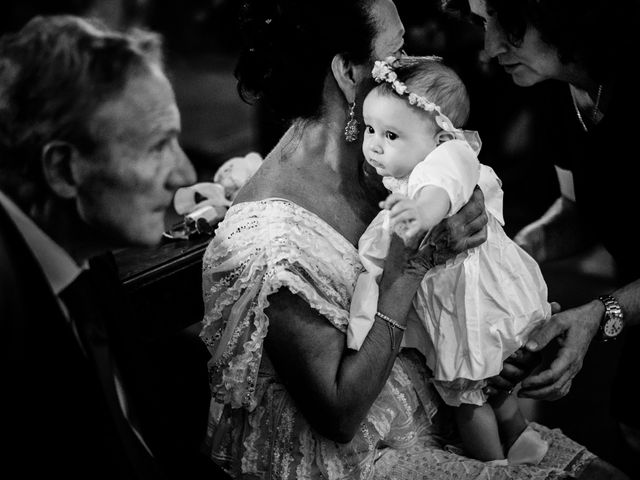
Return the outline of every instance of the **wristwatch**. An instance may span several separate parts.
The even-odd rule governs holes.
[[[605,311],[600,323],[599,329],[596,335],[596,338],[601,341],[606,341],[614,339],[620,334],[624,326],[624,319],[621,307],[616,298],[611,295],[603,295],[597,298],[605,305]]]

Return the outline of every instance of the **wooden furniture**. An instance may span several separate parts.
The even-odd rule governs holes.
[[[201,270],[202,256],[211,237],[202,235],[185,240],[173,240],[165,239],[155,248],[125,248],[114,253],[124,287],[134,307],[141,315],[142,325],[154,331],[148,335],[157,336],[171,335],[202,320]]]
[[[130,333],[134,339],[135,355],[144,360],[136,363],[153,365],[139,373],[139,383],[146,420],[145,437],[155,450],[194,452],[200,451],[206,430],[210,398],[207,365],[210,355],[199,335],[203,311],[201,288],[202,256],[211,237],[201,236],[187,240],[164,240],[155,248],[128,248],[114,252],[130,308],[134,313]]]

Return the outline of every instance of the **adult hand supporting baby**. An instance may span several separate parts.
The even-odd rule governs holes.
[[[434,259],[435,264],[442,264],[448,259],[466,250],[477,246],[485,242],[487,238],[487,228],[488,218],[484,204],[484,196],[480,188],[476,186],[470,200],[454,215],[445,219],[434,228],[430,236],[430,242],[435,246]]]
[[[533,331],[525,347],[531,351],[554,350],[554,354],[546,364],[543,370],[523,380],[519,396],[528,398],[550,400],[556,400],[563,397],[569,392],[573,379],[582,367],[584,358],[590,344],[598,329],[603,313],[604,306],[598,299],[587,304],[560,312],[552,316],[550,320]]]
[[[532,351],[524,347],[522,347],[504,361],[502,370],[498,376],[493,377],[488,380],[488,384],[484,391],[487,395],[491,396],[501,392],[509,392],[513,390],[515,386],[529,376],[542,362],[542,354],[537,351]],[[556,302],[550,302],[552,314],[560,312],[561,306]]]

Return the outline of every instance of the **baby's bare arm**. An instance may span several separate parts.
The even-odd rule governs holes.
[[[449,196],[444,189],[434,186],[427,186],[422,188],[414,198],[408,198],[399,194],[391,194],[382,204],[383,208],[388,208],[390,215],[391,227],[404,241],[407,246],[416,246],[428,232],[445,218],[450,208]]]

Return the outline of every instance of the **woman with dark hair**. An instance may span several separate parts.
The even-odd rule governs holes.
[[[363,170],[361,103],[370,88],[373,61],[402,53],[404,29],[392,0],[330,0],[319,2],[284,0],[253,0],[245,2],[242,20],[245,45],[236,73],[242,95],[257,97],[291,125],[249,182],[240,191],[204,255],[203,280],[205,315],[201,336],[212,354],[209,366],[212,396],[207,444],[211,457],[235,478],[319,479],[324,478],[525,478],[542,479],[586,475],[603,462],[557,431],[537,427],[551,447],[540,465],[498,466],[462,457],[449,412],[442,409],[429,381],[430,375],[414,349],[400,349],[410,304],[424,274],[431,266],[486,240],[486,219],[480,191],[459,213],[440,225],[434,240],[417,252],[405,249],[400,238],[394,236],[379,286],[378,315],[359,352],[346,349],[346,334],[350,301],[356,279],[362,268],[355,245],[377,211],[378,176]]]
[[[612,415],[620,421],[621,431],[635,451],[636,474],[640,474],[637,458],[640,448],[640,411],[633,391],[640,337],[637,326],[640,321],[640,261],[633,221],[629,222],[629,208],[637,203],[637,180],[640,176],[640,159],[627,140],[640,125],[637,112],[640,107],[640,96],[632,63],[637,56],[638,36],[640,29],[640,3],[635,0],[610,2],[603,0],[466,0],[448,3],[450,7],[462,8],[485,26],[485,52],[499,62],[517,85],[530,86],[546,80],[559,82],[560,97],[549,99],[547,124],[559,153],[554,158],[562,195],[541,218],[525,227],[514,238],[540,262],[562,258],[600,242],[615,259],[617,271],[617,289],[580,306],[557,313],[548,323],[531,337],[527,347],[536,352],[558,337],[563,338],[559,352],[550,367],[523,381],[521,396],[542,399],[557,399],[567,394],[592,341],[614,339],[625,329],[621,360],[613,390]]]

